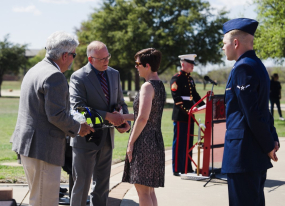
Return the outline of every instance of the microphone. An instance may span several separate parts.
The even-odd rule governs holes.
[[[213,84],[216,85],[218,84],[207,76],[204,76],[204,80],[207,81],[208,81]]]

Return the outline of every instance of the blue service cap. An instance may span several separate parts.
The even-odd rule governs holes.
[[[250,34],[254,36],[254,34],[257,28],[258,24],[258,22],[257,21],[253,19],[243,18],[236,18],[238,19],[233,19],[226,22],[223,26],[223,30],[224,34],[225,34],[232,30],[240,30]]]

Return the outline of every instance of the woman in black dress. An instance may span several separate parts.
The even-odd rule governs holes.
[[[140,76],[144,78],[147,81],[142,85],[140,90],[134,101],[134,114],[124,114],[125,121],[126,120],[134,121],[128,144],[123,177],[122,181],[134,184],[138,194],[140,206],[157,206],[157,201],[154,189],[156,187],[164,187],[165,165],[164,145],[161,130],[161,119],[166,96],[164,85],[159,78],[157,73],[161,60],[161,52],[152,48],[140,50],[135,56],[136,66]]]

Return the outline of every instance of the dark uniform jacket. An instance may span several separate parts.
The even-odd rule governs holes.
[[[268,153],[274,149],[274,140],[279,141],[273,123],[273,119],[269,111],[268,107],[270,86],[270,82],[268,74],[263,64],[252,49],[241,55],[235,64],[228,79],[225,93],[226,111],[226,125],[227,129],[225,138],[223,162],[222,165],[222,173],[240,173],[244,172],[265,170],[272,167]]]
[[[189,109],[193,106],[195,102],[199,101],[201,98],[199,94],[197,93],[194,81],[190,74],[185,72],[181,70],[181,71],[172,77],[170,84],[172,96],[174,100],[174,102],[172,118],[173,121],[179,121],[188,122],[188,115]],[[183,97],[189,97],[191,101],[187,100],[183,100],[182,96]],[[203,101],[198,105],[202,107],[205,103]]]
[[[278,81],[271,80],[270,83],[270,98],[275,99],[279,99],[280,94],[281,86],[280,82]]]

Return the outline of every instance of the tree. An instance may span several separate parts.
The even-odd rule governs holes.
[[[285,42],[285,1],[271,0],[257,0],[253,1],[257,4],[258,19],[260,23],[255,35],[255,48],[258,55],[263,59],[270,58],[275,59],[276,62],[282,62],[285,55],[285,46],[284,48]]]
[[[9,39],[9,35],[4,36],[4,41],[0,41],[0,98],[1,96],[1,87],[3,80],[3,78],[4,74],[9,72],[11,73],[18,74],[19,70],[25,66],[27,62],[27,58],[26,60],[25,55],[26,46],[28,45],[24,45],[14,44],[8,41]]]
[[[32,57],[33,58],[28,59],[28,67],[31,68],[37,64],[37,63],[41,61],[45,58],[46,51],[47,50],[43,49],[39,51],[36,56]]]
[[[86,53],[86,47],[92,40],[99,40],[106,43],[112,56],[110,63],[111,66],[120,71],[123,80],[131,70],[134,70],[134,54],[141,49],[151,47],[159,49],[164,54],[158,74],[162,73],[171,67],[180,65],[178,55],[190,53],[195,53],[198,55],[197,60],[201,64],[205,65],[208,63],[222,63],[221,57],[222,57],[220,44],[222,40],[222,24],[227,20],[225,11],[221,11],[216,15],[213,14],[209,3],[198,0],[107,0],[101,8],[95,10],[88,21],[82,23],[81,27],[77,32],[80,41],[80,45],[77,51],[79,58],[76,59],[76,63],[77,69],[87,62]]]

